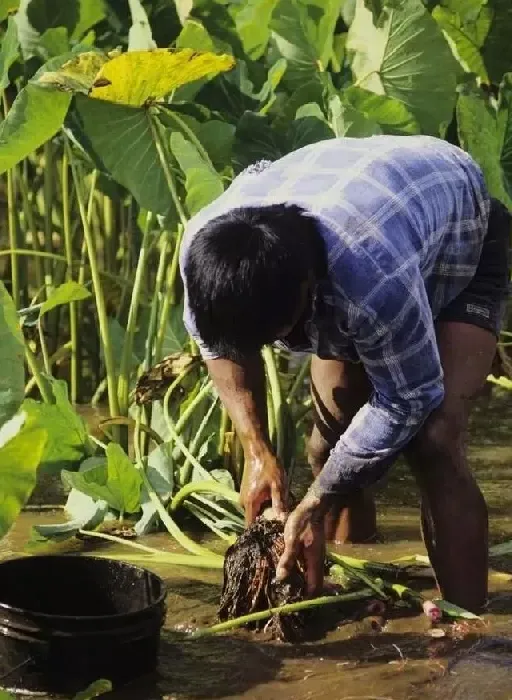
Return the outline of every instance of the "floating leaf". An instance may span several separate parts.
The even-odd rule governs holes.
[[[211,164],[205,160],[194,145],[178,132],[173,132],[170,138],[171,150],[186,177],[185,187],[187,193],[185,203],[190,217],[198,212],[223,193],[224,187],[222,180]]]
[[[356,13],[348,34],[347,49],[352,58],[352,70],[360,86],[380,95],[387,95],[401,101],[415,117],[425,133],[439,135],[452,119],[455,97],[456,78],[458,66],[439,28],[420,0],[411,0],[385,5],[376,26],[373,22],[371,11],[366,8],[364,0],[357,0]]]
[[[91,92],[91,97],[110,102],[139,107],[151,101],[163,98],[176,88],[204,77],[209,77],[228,70],[235,66],[233,57],[226,55],[217,55],[208,52],[198,53],[191,49],[172,50],[168,49],[157,49],[153,51],[135,51],[122,54],[105,63],[97,76],[96,85]]]
[[[43,452],[47,438],[46,431],[37,425],[37,423],[27,418],[19,432],[0,448],[0,480],[2,485],[0,491],[0,539],[8,532],[23,507],[28,500],[36,484],[36,474]]]
[[[82,285],[74,281],[68,281],[53,290],[49,297],[42,305],[40,311],[41,316],[58,306],[72,302],[77,302],[91,297],[91,292]]]
[[[0,90],[4,90],[9,84],[9,69],[16,60],[19,52],[19,45],[17,35],[17,30],[15,21],[9,16],[7,29],[3,36],[0,51]]]
[[[0,361],[2,368],[0,375],[0,427],[16,414],[24,398],[24,342],[15,307],[12,299],[5,288],[4,284],[0,280]]]

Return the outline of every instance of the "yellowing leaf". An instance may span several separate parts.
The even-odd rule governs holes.
[[[92,51],[82,53],[63,64],[60,70],[42,73],[35,82],[42,86],[57,88],[66,92],[79,92],[88,94],[92,87],[101,68],[109,59],[107,56],[98,52]]]
[[[215,54],[208,52],[200,53],[190,49],[175,50],[157,49],[152,51],[135,51],[122,54],[105,63],[99,72],[89,97],[136,107],[142,106],[148,101],[161,99],[175,89],[181,86],[205,77],[229,70],[234,66],[233,56]]]

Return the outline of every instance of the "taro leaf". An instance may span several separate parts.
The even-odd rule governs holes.
[[[85,690],[80,692],[74,696],[72,700],[90,700],[106,693],[112,691],[113,687],[111,681],[103,679],[101,679],[94,682]]]
[[[2,22],[9,16],[15,13],[19,9],[20,0],[0,0],[0,22]]]
[[[170,138],[171,151],[179,164],[186,177],[185,188],[187,193],[185,202],[189,215],[192,216],[210,203],[223,193],[224,187],[221,177],[215,170],[212,165],[205,160],[194,145],[178,132],[173,132]]]
[[[19,47],[16,24],[13,18],[9,16],[7,29],[2,38],[2,41],[0,49],[0,90],[4,90],[9,84],[9,69],[18,57]]]
[[[508,80],[500,90],[500,102],[497,111],[489,104],[481,91],[469,88],[459,95],[457,106],[457,118],[459,138],[462,147],[469,152],[482,168],[488,187],[492,195],[499,199],[512,210],[512,119],[511,104],[512,91]]]
[[[455,57],[465,71],[476,74],[484,82],[488,84],[489,80],[479,48],[474,39],[470,34],[466,32],[461,20],[457,14],[443,7],[437,6],[432,13],[433,18],[436,20],[449,44]]]
[[[415,119],[402,102],[384,95],[379,95],[359,87],[352,86],[343,91],[343,98],[358,111],[363,113],[365,117],[380,126],[383,133],[395,135],[412,135],[420,133],[420,127]]]
[[[265,116],[256,114],[252,112],[246,112],[239,121],[237,125],[233,150],[233,163],[236,173],[261,159],[277,160],[286,153],[286,147],[280,134],[272,127],[269,119]]]
[[[137,513],[140,509],[140,497],[142,478],[136,468],[120,446],[116,443],[110,443],[107,448],[107,465],[94,467],[84,472],[76,472],[62,471],[62,481],[68,487],[74,488],[98,500],[102,500],[120,513]]]
[[[80,0],[79,18],[70,38],[74,40],[79,40],[97,24],[105,18],[106,12],[105,0]]]
[[[488,0],[442,0],[439,4],[443,7],[454,13],[457,13],[464,24],[475,22],[481,14],[483,7],[487,5]]]
[[[369,118],[361,111],[357,109],[338,96],[333,96],[329,101],[330,121],[331,126],[337,137],[366,137],[382,133],[380,127],[376,122]]]
[[[81,301],[90,297],[92,293],[82,285],[74,281],[68,281],[53,290],[49,297],[42,305],[40,311],[41,316],[60,305]]]
[[[18,27],[18,33],[24,59],[28,59],[37,54],[40,36],[49,29],[60,27],[64,27],[70,35],[79,21],[80,10],[79,5],[79,0],[33,0],[21,0],[15,19]]]
[[[275,8],[280,0],[247,0],[238,7],[240,8],[235,15],[235,24],[246,55],[253,60],[261,58],[265,52],[270,36],[270,22]]]
[[[333,42],[335,29],[339,18],[342,7],[345,3],[345,0],[310,0],[307,4],[311,7],[313,6],[322,12],[315,22],[316,30],[315,44],[316,43],[320,64],[325,70],[333,52]]]
[[[150,483],[162,501],[166,504],[172,495],[174,480],[172,452],[172,448],[169,444],[163,443],[153,450],[148,457],[148,465],[146,474]],[[138,536],[146,534],[152,531],[158,521],[158,514],[155,505],[151,500],[145,486],[143,486],[141,492],[141,505],[142,515],[139,521],[135,524],[134,529]]]
[[[313,143],[332,138],[336,135],[320,113],[321,118],[314,116],[305,116],[295,119],[288,132],[288,150],[293,151]],[[315,106],[318,110],[320,109],[316,104]]]
[[[171,307],[168,319],[165,327],[163,344],[162,349],[162,354],[164,357],[175,353],[183,351],[188,341],[189,337],[183,321],[183,298],[178,305]]]
[[[452,119],[458,66],[440,29],[419,0],[405,0],[399,3],[386,4],[379,18],[377,25],[373,24],[371,11],[366,8],[364,0],[357,0],[356,15],[348,33],[347,50],[351,54],[353,75],[363,87],[380,95],[387,95],[403,102],[416,119],[425,133],[438,136]]]
[[[433,599],[432,601],[442,612],[442,613],[448,617],[459,619],[470,619],[474,620],[482,618],[477,615],[458,606],[445,600],[439,599]]]
[[[36,474],[47,439],[47,432],[34,421],[28,418],[17,434],[4,444],[0,449],[0,481],[1,485],[0,496],[0,538],[4,537],[12,525],[30,496],[36,484]]]
[[[53,394],[54,403],[41,403],[31,399],[26,399],[23,404],[24,409],[30,417],[32,417],[46,430],[48,437],[44,452],[41,461],[41,469],[50,472],[57,472],[64,468],[75,469],[82,460],[90,454],[91,446],[84,420],[75,411],[69,401],[67,383],[63,380],[59,380],[46,376],[48,382]]]
[[[315,44],[315,27],[308,15],[306,6],[297,0],[279,0],[272,17],[270,27],[279,52],[288,62],[286,80],[292,89],[296,89],[319,74],[319,57]]]
[[[55,27],[47,30],[41,35],[39,41],[38,52],[45,60],[62,55],[71,49],[69,41],[68,33],[65,27]]]
[[[214,41],[202,23],[195,19],[188,19],[185,23],[179,35],[176,40],[176,48],[181,49],[187,48],[194,49],[198,51],[206,51],[213,52],[215,49]]]
[[[156,44],[153,37],[147,15],[140,1],[141,0],[128,0],[132,21],[128,36],[128,51],[149,50],[156,48]]]
[[[152,135],[149,119],[146,110],[90,99],[79,94],[75,99],[78,116],[81,120],[81,126],[89,141],[96,158],[101,161],[114,179],[129,190],[141,207],[157,214],[165,215],[175,211],[173,203]]]
[[[62,63],[56,70],[46,70],[38,75],[35,79],[36,84],[46,87],[56,88],[65,92],[89,94],[92,87],[101,68],[108,59],[106,55],[100,52],[94,51],[87,51],[79,54]]]
[[[5,288],[4,284],[0,280],[0,359],[2,367],[0,374],[0,427],[17,412],[23,400],[24,394],[24,342],[15,307],[12,299]]]
[[[483,48],[483,57],[485,65],[491,81],[496,84],[499,84],[504,74],[508,72],[512,71],[512,53],[510,49],[510,39],[512,32],[512,3],[508,0],[495,0],[491,3],[492,11],[492,23]]]
[[[221,169],[231,163],[231,155],[235,132],[236,127],[230,123],[214,119],[199,125],[196,135],[206,150],[213,164],[216,168]]]
[[[219,73],[230,70],[234,65],[234,58],[228,55],[217,55],[209,52],[199,53],[191,49],[183,49],[176,51],[165,49],[158,49],[151,51],[133,51],[116,56],[104,64],[97,76],[96,85],[91,92],[91,98],[136,107],[140,107],[151,101],[161,99],[177,88],[205,77],[211,77]]]
[[[0,126],[0,174],[4,172],[23,159],[55,135],[62,125],[71,100],[71,95],[61,92],[41,87],[33,83],[28,83],[18,94],[6,118]]]

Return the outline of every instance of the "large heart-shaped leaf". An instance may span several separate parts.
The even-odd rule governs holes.
[[[438,5],[431,14],[439,25],[452,49],[453,54],[465,71],[474,73],[485,82],[488,83],[489,79],[487,73],[480,51],[479,47],[472,36],[466,31],[459,15]]]
[[[475,159],[483,170],[488,188],[492,194],[512,209],[512,98],[511,77],[501,87],[498,109],[493,107],[480,90],[468,88],[459,95],[457,106],[457,118],[460,143]]]
[[[3,36],[0,51],[0,90],[4,90],[9,84],[9,69],[16,60],[18,56],[19,48],[16,25],[13,19],[9,16],[7,29]]]
[[[316,27],[308,15],[306,5],[297,0],[279,0],[273,14],[270,26],[272,30],[272,35],[279,52],[288,61],[288,68],[286,74],[286,80],[292,89],[296,89],[306,82],[316,78],[320,71],[320,57],[315,43]]]
[[[386,3],[375,25],[371,13],[367,8],[364,0],[357,0],[356,13],[348,34],[347,49],[352,59],[352,70],[360,86],[381,95],[387,95],[401,101],[416,118],[425,133],[439,135],[451,120],[455,102],[455,91],[458,66],[441,31],[420,0],[406,0]]]
[[[175,216],[175,210],[153,136],[147,110],[87,98],[79,94],[75,100],[77,114],[81,122],[81,126],[89,141],[96,158],[103,163],[114,179],[130,191],[143,209],[159,214]]]
[[[24,398],[24,343],[15,306],[3,283],[0,280],[0,361],[2,368],[0,375],[0,427],[17,412]]]
[[[199,152],[195,145],[178,132],[171,133],[170,142],[171,150],[185,176],[185,188],[187,193],[185,202],[189,215],[192,216],[206,206],[223,193],[224,187],[221,177],[215,170],[210,162],[206,161]]]
[[[36,474],[43,452],[47,437],[46,431],[35,423],[27,418],[17,434],[0,447],[0,539],[7,533],[30,496],[36,484]]]
[[[151,51],[133,51],[116,56],[104,64],[97,75],[95,85],[90,94],[92,98],[134,107],[140,107],[151,101],[163,98],[179,87],[205,77],[211,77],[217,74],[231,69],[234,65],[234,57],[227,55],[218,55],[208,52],[200,53],[190,49],[173,50],[167,49],[158,49]]]
[[[492,12],[492,23],[483,48],[483,58],[491,81],[498,85],[505,73],[512,71],[512,53],[510,49],[510,38],[512,34],[512,3],[508,0],[493,0],[490,4],[490,8]]]
[[[66,381],[46,377],[53,394],[54,403],[41,403],[31,399],[24,400],[23,407],[27,414],[46,430],[47,436],[47,441],[41,461],[41,468],[50,472],[57,472],[63,469],[75,469],[91,451],[91,446],[84,421],[76,412],[69,401]]]

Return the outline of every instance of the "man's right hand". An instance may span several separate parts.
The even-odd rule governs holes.
[[[253,456],[246,460],[241,488],[241,503],[244,508],[246,524],[250,526],[261,513],[263,506],[267,503],[271,503],[274,517],[281,520],[285,520],[287,512],[286,485],[286,477],[283,469],[273,454],[269,453],[262,457]]]

